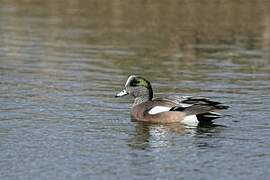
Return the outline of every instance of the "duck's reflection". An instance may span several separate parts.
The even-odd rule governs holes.
[[[187,133],[195,133],[192,131],[197,131],[193,128],[188,129],[184,126],[178,123],[168,124],[157,124],[141,122],[135,122],[135,131],[131,134],[131,138],[129,140],[128,145],[133,148],[139,149],[156,148],[170,145],[174,144],[174,141],[172,137],[172,133],[182,134]]]
[[[146,172],[152,176],[154,175],[152,169],[159,169],[162,171],[169,171],[173,172],[179,167],[179,163],[187,161],[188,158],[195,160],[200,158],[204,152],[208,151],[212,152],[214,148],[214,150],[223,146],[223,144],[219,142],[221,138],[216,138],[219,136],[220,128],[216,128],[215,126],[202,126],[190,128],[187,127],[178,123],[172,124],[153,124],[138,122],[134,122],[135,131],[131,131],[127,143],[130,148],[129,155],[129,160],[130,170],[136,173],[141,170],[141,171],[150,170]]]
[[[212,135],[212,133],[216,132],[215,129],[216,125],[205,125],[197,127],[188,127],[184,125],[178,123],[164,124],[157,124],[142,122],[134,122],[135,128],[135,129],[130,135],[130,137],[128,141],[128,146],[135,149],[140,149],[144,150],[149,148],[154,149],[156,149],[164,147],[172,146],[176,143],[177,139],[176,137],[179,135],[186,135],[193,136],[199,138],[203,136],[207,136],[208,137]]]

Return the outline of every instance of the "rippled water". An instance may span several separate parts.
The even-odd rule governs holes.
[[[0,2],[0,163],[0,179],[182,179],[269,179],[270,175],[270,110],[270,24],[269,3],[257,0],[251,1],[192,1],[121,1],[117,0],[85,1],[31,1],[4,0]],[[189,129],[176,124],[170,125],[155,125],[143,124],[130,121],[129,110],[131,102],[129,98],[115,99],[114,95],[122,86],[129,74],[140,74],[151,81],[157,96],[172,93],[207,96],[231,106],[225,113],[225,117],[216,121],[217,127]]]

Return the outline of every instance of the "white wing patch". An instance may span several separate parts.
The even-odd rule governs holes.
[[[172,108],[169,107],[161,106],[156,106],[154,107],[150,110],[147,112],[150,114],[155,114],[168,111]]]

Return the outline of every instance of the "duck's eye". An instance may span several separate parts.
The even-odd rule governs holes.
[[[130,82],[130,86],[138,86],[139,85],[139,81],[135,79]]]
[[[136,86],[136,83],[135,82],[131,82],[130,85],[131,86]]]

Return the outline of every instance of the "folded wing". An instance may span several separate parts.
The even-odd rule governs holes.
[[[228,107],[219,102],[210,100],[210,99],[202,97],[182,96],[178,96],[172,95],[174,96],[169,96],[161,98],[157,98],[153,100],[156,101],[164,102],[164,107],[162,108],[157,108],[154,110],[163,110],[161,112],[168,111],[180,111],[185,112],[187,116],[193,116],[195,115],[200,123],[210,123],[213,119],[220,118],[221,116],[222,115],[216,112],[217,111],[229,108]],[[158,113],[160,111],[153,111],[151,112]]]

